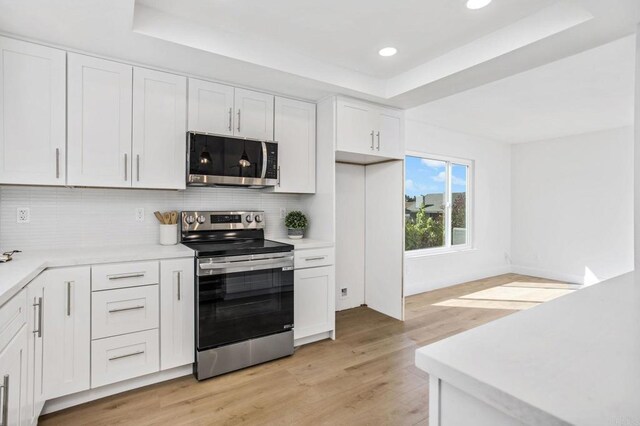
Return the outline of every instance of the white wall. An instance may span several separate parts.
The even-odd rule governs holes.
[[[443,129],[421,122],[412,111],[408,109],[406,127],[406,150],[473,160],[474,164],[473,227],[473,249],[468,251],[418,257],[407,256],[405,262],[405,295],[411,295],[472,280],[510,272],[508,258],[510,251],[510,199],[511,195],[510,182],[510,145]]]
[[[512,145],[512,263],[515,272],[579,283],[591,284],[633,270],[633,126],[551,140]]]
[[[219,188],[190,188],[185,191],[170,191],[114,189],[27,187],[0,187],[0,250],[18,249],[24,250],[96,246],[109,246],[129,244],[153,244],[159,241],[159,226],[153,215],[153,211],[184,210],[228,210],[232,209],[249,210],[264,210],[266,218],[266,236],[286,238],[286,230],[280,217],[280,208],[304,210],[306,196],[268,193],[260,190]],[[19,206],[31,208],[31,222],[27,224],[16,224],[16,210]],[[145,208],[145,221],[135,222],[135,208]],[[313,216],[309,220],[313,228]]]
[[[635,215],[635,269],[640,271],[640,26],[638,26],[636,48],[636,71],[635,122],[635,139],[634,162],[634,180],[635,184],[634,189],[634,211],[639,213]]]

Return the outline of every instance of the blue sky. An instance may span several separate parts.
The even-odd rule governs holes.
[[[446,163],[438,161],[407,156],[405,164],[406,169],[405,186],[405,193],[410,196],[430,194],[433,193],[444,193],[445,187],[445,179]],[[452,169],[453,179],[452,192],[464,192],[466,187],[466,176],[467,170],[466,166],[453,165]]]

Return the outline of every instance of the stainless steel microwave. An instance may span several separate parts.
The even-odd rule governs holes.
[[[236,186],[259,187],[276,186],[278,178],[278,143],[250,139],[236,138],[228,136],[188,132],[187,157],[187,186]]]

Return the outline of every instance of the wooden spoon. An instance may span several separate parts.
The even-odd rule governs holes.
[[[164,214],[163,212],[164,222],[166,224],[171,224],[171,216],[170,212],[165,212]]]
[[[161,224],[165,224],[164,218],[160,212],[159,211],[155,211],[154,214],[157,219],[160,223]]]
[[[172,211],[171,214],[171,224],[177,224],[178,216],[177,212],[176,211]]]

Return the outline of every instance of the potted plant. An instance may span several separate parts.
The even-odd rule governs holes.
[[[288,230],[288,237],[291,239],[299,239],[303,238],[304,232],[308,224],[307,217],[300,211],[291,211],[286,215],[285,220],[285,225]]]

